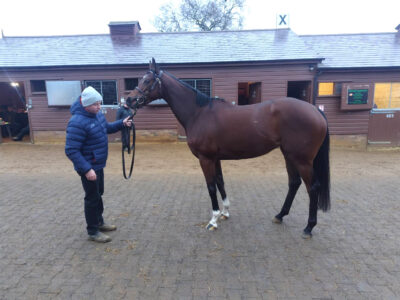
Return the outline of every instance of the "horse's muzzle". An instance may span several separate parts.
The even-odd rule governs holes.
[[[141,108],[145,103],[145,97],[141,96],[142,97],[131,98],[130,96],[127,100],[127,105],[131,108],[136,110],[137,109]],[[129,99],[129,103],[128,101]]]

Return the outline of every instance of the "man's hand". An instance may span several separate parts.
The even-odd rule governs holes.
[[[87,179],[87,180],[92,181],[96,181],[97,177],[95,171],[92,169],[90,169],[85,175]]]
[[[132,125],[132,119],[129,118],[131,117],[126,117],[123,121],[124,126],[127,127],[131,127]]]

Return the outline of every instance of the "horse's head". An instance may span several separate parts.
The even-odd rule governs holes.
[[[159,70],[154,58],[153,57],[150,63],[149,69],[139,82],[137,87],[127,96],[127,103],[132,109],[137,109],[149,103],[154,100],[162,98],[161,93],[161,77],[163,72]]]

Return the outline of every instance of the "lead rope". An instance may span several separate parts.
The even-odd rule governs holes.
[[[132,120],[132,125],[131,128],[125,126],[122,130],[122,161],[123,175],[126,180],[130,179],[132,174],[134,164],[135,152],[135,145],[136,135],[135,126],[133,122]],[[125,157],[125,149],[127,149],[128,156],[129,155],[130,155],[132,150],[132,155],[130,169],[129,174],[130,175],[126,176]],[[137,109],[135,109],[133,115],[129,119],[133,120],[133,118],[136,114]],[[131,136],[130,132],[132,131],[132,147],[130,144]]]

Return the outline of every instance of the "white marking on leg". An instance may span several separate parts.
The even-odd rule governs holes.
[[[216,210],[218,211],[213,211],[212,213],[212,217],[207,226],[208,229],[209,225],[211,225],[216,228],[218,227],[217,222],[221,214],[220,210]]]
[[[230,202],[228,198],[228,197],[222,200],[223,201],[223,205],[222,216],[227,217],[225,218],[229,218],[229,212],[228,210],[230,206]]]

